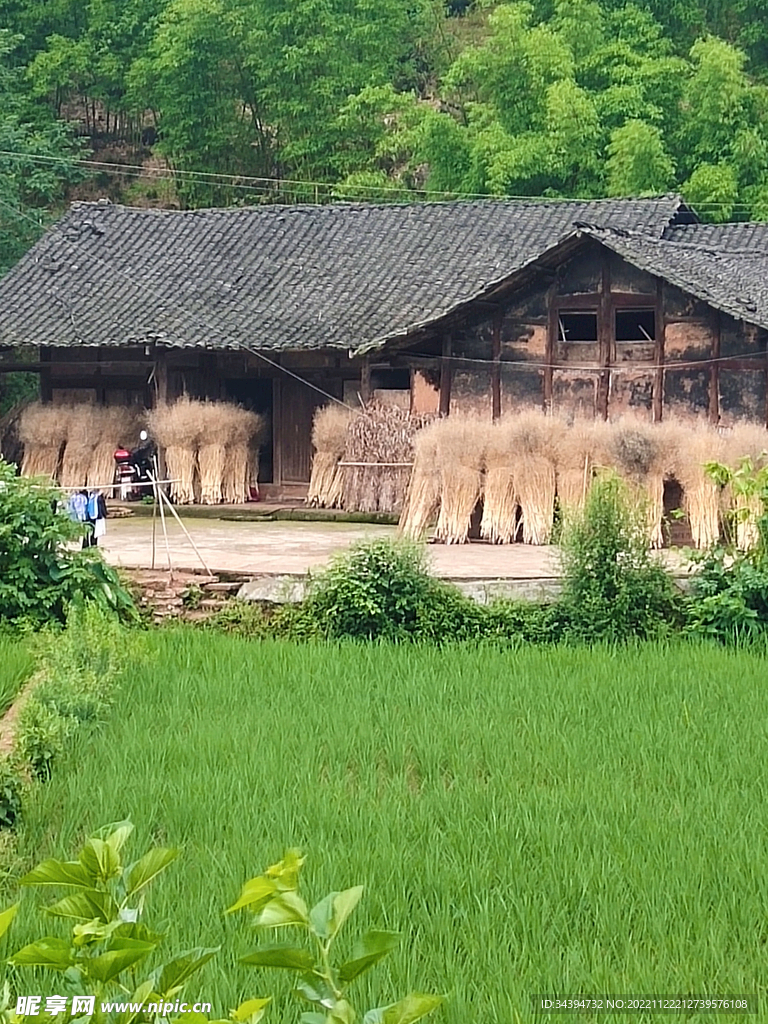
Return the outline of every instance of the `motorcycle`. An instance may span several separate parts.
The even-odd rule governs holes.
[[[120,499],[124,501],[138,500],[146,494],[152,494],[152,477],[154,473],[154,460],[156,453],[156,446],[149,438],[147,432],[142,430],[140,434],[140,445],[131,451],[121,446],[113,453],[116,466],[115,479],[116,486],[119,490]]]

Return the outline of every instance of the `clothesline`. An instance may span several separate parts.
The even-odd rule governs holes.
[[[75,486],[64,486],[52,483],[51,486],[63,491],[70,491],[75,492],[85,490],[108,490],[118,488],[122,486],[129,486],[136,487],[141,486],[151,488],[155,482],[158,485],[169,484],[178,482],[178,479],[167,479],[154,482],[150,481],[128,481],[124,483],[114,481],[108,484],[100,485],[89,485],[85,487],[81,485]],[[36,485],[41,487],[44,485]]]

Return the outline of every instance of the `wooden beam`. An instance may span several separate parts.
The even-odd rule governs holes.
[[[607,256],[604,252],[603,260],[600,298],[597,317],[600,375],[598,384],[597,403],[597,413],[604,420],[608,420],[611,366],[612,362],[613,338],[611,296],[611,282],[610,269]]]
[[[708,416],[710,424],[717,425],[720,418],[720,400],[719,396],[720,364],[716,360],[720,358],[721,344],[721,318],[719,310],[714,309],[712,313],[713,321],[713,333],[711,351],[712,363],[710,361],[709,372]]]
[[[450,363],[451,351],[452,343],[450,335],[445,335],[442,340],[442,353],[440,365],[439,408],[440,416],[444,417],[449,415],[450,409],[452,370]]]
[[[168,359],[166,350],[159,348],[155,348],[154,357],[154,374],[153,381],[154,383],[155,407],[161,406],[167,404],[168,398]]]
[[[493,322],[492,353],[493,364],[491,370],[492,419],[496,421],[501,417],[501,375],[500,371],[501,347],[501,328],[503,315],[500,310],[494,317]]]
[[[50,365],[51,359],[51,350],[44,348],[40,350],[40,360],[43,365],[41,369],[40,378],[40,395],[42,403],[50,403],[52,400],[52,391]]]
[[[282,397],[281,380],[276,376],[272,381],[273,393],[273,402],[272,417],[273,427],[272,431],[273,441],[273,485],[282,486],[283,478],[282,440],[283,436],[282,411]]]
[[[34,363],[28,363],[10,364],[0,363],[0,374],[19,372],[28,372],[39,373],[48,365],[38,362]]]
[[[361,369],[361,384],[360,395],[364,405],[371,399],[371,366],[369,358],[365,356]]]
[[[557,348],[559,315],[558,311],[557,280],[554,280],[547,290],[546,298],[548,313],[548,324],[545,349],[545,365],[543,375],[543,393],[542,398],[544,412],[549,413],[553,408],[553,383],[554,365]]]
[[[663,415],[664,366],[665,352],[665,340],[666,324],[664,308],[664,292],[663,281],[658,277],[656,296],[654,358],[655,369],[652,392],[652,414],[653,422],[661,422]]]

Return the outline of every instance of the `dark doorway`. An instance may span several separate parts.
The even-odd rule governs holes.
[[[272,483],[274,474],[273,433],[273,380],[268,378],[226,380],[225,384],[228,397],[243,407],[264,416],[266,420],[266,431],[260,454],[259,465],[259,483]]]

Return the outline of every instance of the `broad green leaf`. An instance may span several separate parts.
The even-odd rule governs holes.
[[[307,950],[280,946],[269,946],[257,950],[241,958],[239,962],[251,966],[282,968],[291,970],[306,971],[312,970],[314,966],[314,961],[312,956]]]
[[[264,998],[262,999],[252,999],[244,1001],[235,1009],[230,1012],[231,1019],[239,1024],[257,1024],[263,1017],[266,1011],[267,1006],[271,1002],[271,998]]]
[[[250,879],[244,885],[237,902],[227,909],[225,913],[231,913],[246,907],[258,908],[253,905],[263,903],[274,895],[277,890],[275,882],[263,876]]]
[[[129,967],[144,959],[155,948],[153,944],[145,943],[131,948],[110,950],[96,957],[84,961],[83,966],[89,976],[100,982],[105,983],[112,980]]]
[[[341,892],[333,892],[320,901],[312,910],[310,914],[310,920],[313,928],[318,936],[324,939],[334,938],[361,899],[364,890],[362,886],[357,886]]]
[[[120,869],[119,857],[112,847],[105,841],[97,838],[91,838],[86,841],[79,855],[80,861],[90,873],[105,882],[119,873]]]
[[[138,861],[127,870],[126,895],[131,895],[137,892],[151,881],[175,860],[179,854],[178,849],[168,848],[154,848],[149,851]]]
[[[308,912],[305,902],[295,891],[284,891],[270,900],[260,913],[255,923],[259,927],[283,927],[293,925],[304,925],[309,923]]]
[[[352,958],[339,969],[339,979],[346,984],[355,979],[380,961],[397,946],[400,937],[398,933],[383,931],[369,931],[356,942],[352,951]]]
[[[274,880],[277,888],[281,891],[295,890],[298,886],[298,880],[299,872],[306,858],[302,857],[299,850],[294,847],[285,852],[284,859],[266,869],[265,875],[270,879]]]
[[[153,985],[151,981],[145,981],[140,985],[130,997],[129,1002],[135,1005],[142,1005],[149,1001],[149,998],[153,991]],[[117,1024],[132,1024],[132,1022],[138,1015],[138,1013],[127,1009],[117,1016]]]
[[[19,903],[16,903],[0,913],[0,937],[2,937],[8,930],[19,908]]]
[[[432,995],[412,993],[397,1003],[389,1006],[375,1009],[368,1012],[363,1019],[363,1024],[414,1024],[433,1011],[443,1002],[443,997]]]
[[[109,922],[117,913],[118,908],[109,893],[94,889],[86,889],[63,898],[54,904],[46,908],[46,912],[52,915],[84,921],[99,920],[105,923]]]
[[[211,959],[219,951],[220,947],[214,948],[196,948],[185,952],[157,968],[151,975],[157,993],[166,1001],[180,989],[185,981]]]
[[[355,1013],[352,1007],[348,1001],[344,999],[340,999],[334,1004],[329,1013],[329,1020],[336,1024],[354,1024],[355,1018]]]
[[[313,972],[304,976],[296,986],[296,992],[309,1002],[319,1005],[326,1009],[331,1006],[335,999],[334,991],[326,980]]]
[[[124,820],[103,826],[94,833],[92,837],[107,842],[111,847],[116,855],[119,855],[125,843],[134,830],[134,826],[130,820]]]
[[[92,888],[97,876],[88,870],[83,863],[77,861],[71,862],[61,862],[53,859],[49,859],[36,866],[19,881],[21,885],[56,885],[86,888]]]
[[[156,932],[149,929],[142,922],[123,922],[118,925],[113,934],[113,939],[112,946],[114,947],[118,937],[143,941],[156,945],[164,938],[166,933]]]
[[[57,970],[67,970],[73,962],[69,943],[64,939],[53,937],[46,937],[22,948],[9,959],[14,966],[42,966]]]
[[[309,1011],[301,1013],[300,1020],[301,1024],[327,1024],[327,1018],[326,1014],[313,1011]]]

